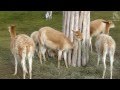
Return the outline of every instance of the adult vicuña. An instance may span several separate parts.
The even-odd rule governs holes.
[[[46,47],[54,50],[58,50],[58,68],[60,68],[60,62],[62,53],[63,53],[65,64],[68,69],[67,60],[67,52],[72,49],[74,48],[74,47],[73,43],[68,39],[70,38],[68,38],[61,32],[54,29],[50,27],[44,27],[40,29],[39,32],[39,38],[40,42],[39,40],[40,45],[40,49],[44,59],[46,59],[45,57]],[[75,40],[79,41],[83,39],[82,34],[80,31],[73,31],[73,32],[75,39]]]
[[[41,57],[40,55],[41,55],[41,52],[39,51],[40,45],[39,45],[39,38],[41,38],[39,37],[39,31],[35,31],[31,34],[31,36],[30,36],[33,40],[36,46],[36,53],[38,55],[41,64],[42,64],[42,59],[40,59]],[[49,57],[55,57],[57,53],[57,51],[54,50],[51,50],[51,49],[47,49],[47,53],[46,52],[47,56],[49,56]],[[46,59],[43,60],[46,61]],[[39,38],[38,37],[39,37]]]

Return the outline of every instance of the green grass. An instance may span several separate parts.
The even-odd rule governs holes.
[[[8,26],[15,23],[16,27],[17,34],[24,33],[28,35],[29,35],[34,31],[39,30],[41,27],[48,26],[52,27],[60,31],[62,30],[62,12],[54,12],[53,15],[53,19],[48,21],[45,20],[44,16],[45,12],[44,11],[40,12],[36,11],[15,11],[17,12],[10,11],[12,12],[8,11],[4,12],[5,11],[1,11],[0,14],[0,56],[0,78],[3,79],[21,79],[22,77],[22,70],[19,66],[18,70],[18,74],[15,76],[11,75],[14,73],[14,59],[12,54],[11,54],[9,46],[10,42],[10,36],[8,30]],[[95,50],[95,47],[93,46],[94,50],[94,52],[91,54],[90,52],[90,59],[88,65],[84,67],[71,67],[67,69],[66,69],[63,61],[62,61],[60,70],[57,67],[57,60],[53,58],[50,58],[45,62],[41,65],[37,57],[36,56],[33,60],[33,79],[97,79],[102,77],[103,66],[101,62],[99,67],[96,67],[97,60],[97,56]],[[119,37],[120,29],[120,22],[114,22],[116,26],[117,27],[110,31],[110,35],[114,38],[117,44],[117,46],[115,56],[115,60],[113,74],[113,78],[118,79],[116,78],[120,78],[120,60],[119,62],[120,56],[119,57],[120,51],[120,39],[119,41],[120,35]],[[100,12],[94,11],[95,12],[91,12],[91,20],[93,20],[99,18],[107,19],[111,19],[112,15],[112,12],[103,12],[105,11]],[[107,61],[107,67],[106,78],[108,78],[110,77],[109,70],[109,61]],[[93,44],[94,46],[94,41],[93,39]],[[29,77],[27,74],[27,78],[29,78]]]

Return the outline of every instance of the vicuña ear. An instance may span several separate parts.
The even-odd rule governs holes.
[[[16,27],[16,25],[12,24],[11,27]]]
[[[8,30],[10,33],[10,30],[11,26],[8,26]]]
[[[109,23],[109,21],[103,20],[105,21],[101,21],[104,23]]]

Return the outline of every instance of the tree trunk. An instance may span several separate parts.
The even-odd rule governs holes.
[[[89,59],[89,46],[90,30],[90,11],[63,11],[63,32],[66,36],[70,38],[70,40],[74,43],[75,47],[72,51],[69,51],[67,57],[68,61],[68,65],[71,65],[75,67],[78,66],[80,67],[81,65],[84,66],[86,65]],[[79,42],[78,43],[75,39],[74,41],[73,34],[72,30],[78,31],[79,29],[83,34],[83,41]]]

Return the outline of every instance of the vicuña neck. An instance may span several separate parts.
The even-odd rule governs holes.
[[[109,29],[110,29],[108,24],[106,24],[106,27],[105,34],[109,34]]]
[[[11,38],[15,38],[16,36],[16,34],[15,27],[11,26],[10,31]]]

